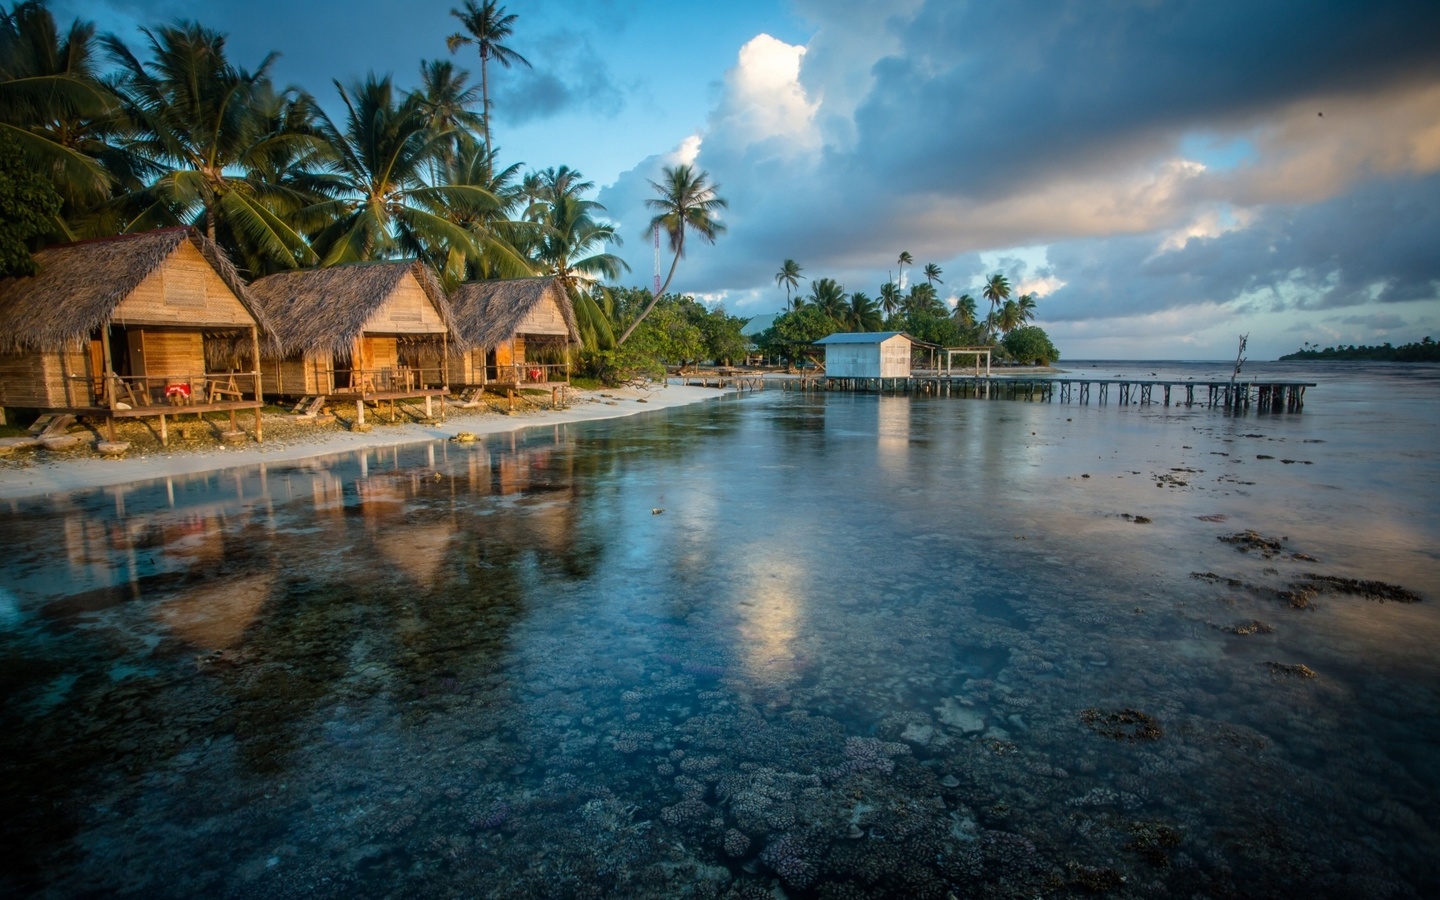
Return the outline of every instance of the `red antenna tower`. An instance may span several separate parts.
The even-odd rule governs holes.
[[[660,227],[658,221],[653,227],[654,266],[653,285],[652,296],[658,297],[661,285],[660,278]]]

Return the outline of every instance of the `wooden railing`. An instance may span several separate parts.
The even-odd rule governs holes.
[[[96,377],[72,376],[71,380],[82,384],[82,395],[88,395],[88,404],[115,409],[133,409],[149,407],[185,407],[239,401],[260,396],[260,376],[256,373],[207,373],[201,374],[126,376],[113,375]]]
[[[527,384],[541,384],[570,383],[570,365],[566,363],[547,363],[524,362],[507,365],[487,367],[487,381],[502,383]]]
[[[337,391],[367,393],[408,391],[444,387],[448,382],[448,371],[442,367],[416,367],[398,366],[373,369],[348,369],[348,381],[341,379],[335,382]],[[347,371],[341,370],[342,376]]]

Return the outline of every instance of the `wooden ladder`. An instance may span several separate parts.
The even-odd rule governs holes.
[[[293,408],[292,412],[296,413],[300,418],[307,418],[312,419],[317,417],[326,400],[324,395],[312,397],[308,396],[304,398]]]
[[[71,415],[46,413],[39,416],[29,428],[29,433],[39,439],[65,434],[71,424],[75,423],[75,417]]]

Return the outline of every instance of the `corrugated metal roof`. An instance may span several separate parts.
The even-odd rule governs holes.
[[[878,344],[896,336],[901,336],[910,341],[912,345],[930,348],[939,348],[939,345],[924,341],[902,332],[884,332],[836,333],[814,342],[815,345],[828,344]]]
[[[880,343],[897,336],[902,336],[914,341],[902,332],[884,332],[835,333],[814,342],[816,344],[873,344]]]

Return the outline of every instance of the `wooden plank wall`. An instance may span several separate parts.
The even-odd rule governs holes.
[[[164,330],[149,328],[131,328],[127,330],[132,374],[136,376],[167,377],[186,377],[203,375],[206,371],[202,333],[198,331],[180,330]]]
[[[54,408],[91,405],[92,400],[88,383],[83,380],[69,380],[66,375],[89,376],[87,355],[82,344],[63,351],[0,353],[0,407],[39,408]]]

